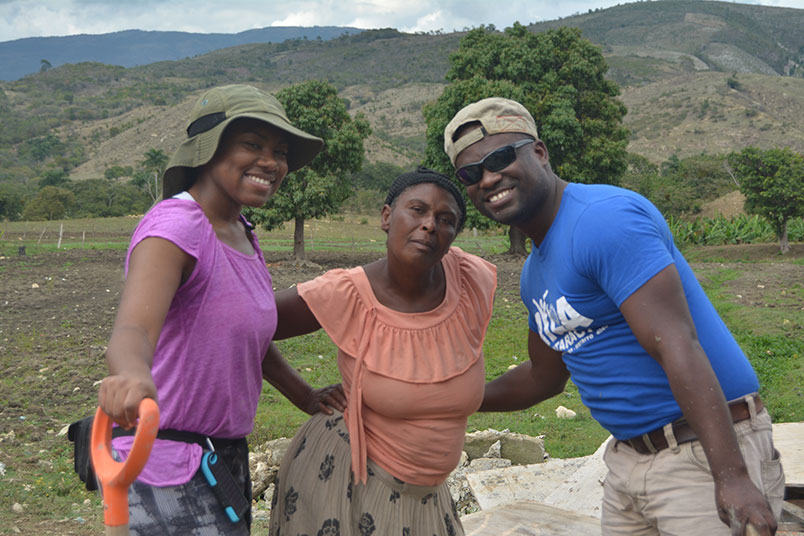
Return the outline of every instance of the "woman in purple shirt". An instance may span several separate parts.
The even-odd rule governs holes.
[[[233,85],[207,90],[193,109],[186,139],[172,157],[164,176],[163,199],[147,213],[133,234],[126,260],[126,282],[106,355],[110,374],[100,384],[99,405],[120,427],[112,446],[120,459],[126,458],[133,438],[125,433],[135,424],[140,400],[148,397],[158,401],[160,408],[160,430],[145,468],[129,492],[131,534],[186,534],[200,529],[205,534],[249,534],[250,510],[226,514],[199,467],[205,450],[212,448],[230,471],[249,506],[251,497],[246,437],[252,430],[263,378],[279,388],[293,403],[310,414],[333,407],[343,411],[344,399],[339,387],[311,388],[281,357],[272,342],[277,322],[271,278],[252,228],[240,213],[243,206],[260,207],[277,191],[287,173],[307,165],[321,149],[323,141],[292,126],[276,98],[251,86]]]

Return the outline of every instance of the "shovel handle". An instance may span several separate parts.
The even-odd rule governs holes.
[[[139,408],[139,420],[130,453],[124,462],[119,462],[113,459],[111,446],[112,432],[112,420],[98,407],[93,424],[91,438],[91,456],[94,469],[103,491],[104,520],[107,536],[124,536],[128,534],[129,513],[128,508],[128,487],[136,478],[146,463],[158,431],[159,419],[159,410],[155,401],[149,398],[141,400]]]

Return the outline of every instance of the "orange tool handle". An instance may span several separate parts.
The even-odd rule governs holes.
[[[104,522],[107,528],[106,535],[128,534],[129,513],[128,508],[128,487],[136,478],[146,463],[158,431],[159,419],[159,409],[155,401],[149,398],[141,400],[139,408],[139,420],[130,453],[124,462],[115,461],[112,456],[111,440],[112,436],[112,420],[98,407],[94,421],[91,436],[91,454],[92,462],[103,492]]]

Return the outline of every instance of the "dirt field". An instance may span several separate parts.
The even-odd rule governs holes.
[[[73,250],[31,256],[0,257],[0,465],[0,498],[11,497],[8,487],[4,493],[2,487],[15,485],[13,475],[23,473],[49,475],[48,493],[73,494],[79,484],[67,462],[54,462],[55,458],[69,461],[70,444],[59,434],[66,422],[87,414],[94,408],[97,382],[105,373],[103,354],[123,285],[123,251]],[[767,294],[802,285],[804,268],[800,262],[756,262],[746,269],[745,260],[778,260],[778,245],[768,244],[723,247],[692,251],[692,259],[707,257],[717,262],[692,262],[700,277],[706,277],[715,268],[734,267],[740,276],[727,283],[736,300],[764,307]],[[22,511],[9,516],[11,505],[2,500],[1,521],[0,534],[69,534],[80,535],[97,533],[97,503],[81,505],[47,519],[41,518],[48,499],[41,496],[42,503],[24,506]],[[301,267],[291,264],[289,255],[267,254],[276,288],[282,288],[318,275],[327,269],[362,264],[375,259],[376,254],[333,254],[317,252],[308,256],[311,264]],[[489,259],[498,265],[500,289],[516,293],[521,259],[498,256]],[[804,244],[795,244],[789,258],[804,259]],[[801,302],[788,305],[799,314]],[[85,525],[76,524],[75,518],[87,518]]]

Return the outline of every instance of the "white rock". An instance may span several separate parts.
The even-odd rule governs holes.
[[[576,412],[563,406],[558,406],[555,411],[556,411],[556,417],[566,419],[571,419],[576,417]]]
[[[486,453],[481,457],[486,458],[501,458],[501,443],[499,439],[491,445]]]
[[[24,509],[24,507],[19,503],[17,503],[15,502],[12,507],[12,510],[16,513],[23,513]]]
[[[500,439],[501,445],[500,457],[511,460],[513,465],[526,465],[544,462],[545,453],[543,438],[532,437],[523,434],[511,433],[507,433]]]
[[[463,451],[462,450],[460,460],[458,464],[457,468],[459,468],[467,466],[469,462],[469,458],[467,452]]]
[[[265,461],[270,465],[279,465],[284,457],[292,441],[292,438],[277,438],[279,439],[272,440],[265,443],[262,448],[263,451],[269,453],[269,457]]]
[[[511,461],[503,458],[476,458],[470,462],[469,467],[472,473],[482,471],[504,467],[511,467]]]
[[[466,434],[463,450],[467,453],[470,460],[481,457],[487,452],[493,443],[499,440],[501,436],[501,432],[493,429],[487,429]]]

